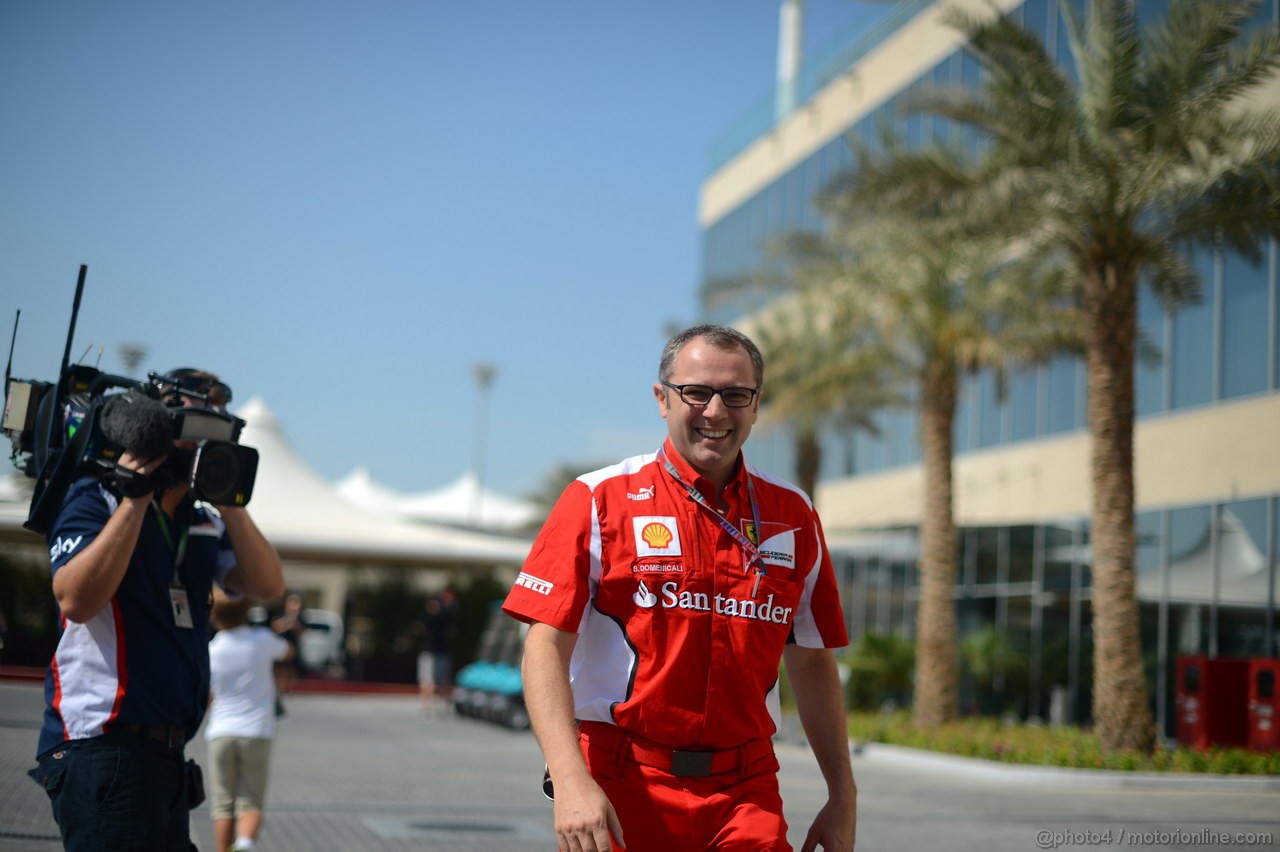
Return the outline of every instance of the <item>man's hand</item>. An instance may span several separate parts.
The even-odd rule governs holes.
[[[564,852],[608,852],[613,849],[610,834],[617,848],[625,849],[622,828],[614,808],[603,791],[590,775],[578,741],[568,667],[578,636],[541,623],[532,623],[525,640],[522,672],[526,702],[534,732],[546,758],[554,787],[554,815],[559,848]]]
[[[788,645],[783,652],[801,723],[828,787],[828,800],[810,828],[801,852],[812,852],[820,846],[827,852],[848,852],[854,848],[856,832],[856,807],[857,791],[851,768],[843,693],[834,657],[830,650]]]
[[[553,779],[555,786],[554,812],[557,841],[561,852],[609,852],[614,848],[611,837],[617,840],[617,848],[625,849],[622,839],[622,829],[615,810],[602,790],[589,775],[584,773],[574,778],[566,779]]]
[[[820,847],[827,852],[853,852],[856,836],[856,789],[852,798],[846,801],[830,799],[815,818],[801,848],[801,852],[813,852]]]
[[[156,489],[156,482],[150,477],[163,467],[168,457],[163,455],[147,459],[143,459],[126,450],[120,457],[111,476],[111,480],[123,497],[130,499],[150,498]]]

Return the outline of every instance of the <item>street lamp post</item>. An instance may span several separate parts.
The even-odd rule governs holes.
[[[148,354],[148,347],[144,344],[127,342],[118,345],[117,353],[124,367],[125,375],[133,376]]]
[[[473,464],[476,489],[472,499],[471,514],[472,525],[477,527],[481,526],[481,515],[484,485],[487,422],[487,399],[489,390],[496,376],[497,365],[482,362],[474,364],[472,372],[478,388],[476,421],[475,426],[476,431]]]
[[[789,116],[798,104],[800,93],[800,75],[803,62],[804,0],[782,0],[779,16],[779,34],[777,76],[775,103],[775,121],[780,123]]]

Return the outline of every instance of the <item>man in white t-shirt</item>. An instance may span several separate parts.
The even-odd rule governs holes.
[[[212,613],[213,624],[219,631],[209,643],[211,687],[211,701],[205,730],[210,766],[211,805],[217,850],[250,850],[261,827],[272,738],[275,732],[275,702],[274,663],[288,658],[294,651],[287,641],[270,629],[248,624],[249,599],[230,600],[216,593]]]

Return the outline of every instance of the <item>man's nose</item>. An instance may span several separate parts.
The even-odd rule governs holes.
[[[715,393],[710,400],[703,408],[704,416],[711,418],[723,416],[728,413],[728,406],[726,406],[720,393]]]

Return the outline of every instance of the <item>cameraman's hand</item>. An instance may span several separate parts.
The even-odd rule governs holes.
[[[125,500],[149,500],[157,488],[151,476],[161,469],[167,460],[167,455],[144,459],[127,450],[120,457],[116,463],[117,473],[115,477],[116,487]],[[127,471],[137,476],[131,479],[127,474],[120,474],[119,471]]]
[[[163,466],[168,457],[164,455],[148,459],[142,459],[131,451],[127,450],[119,457],[118,464],[121,466],[145,475],[150,475]]]

